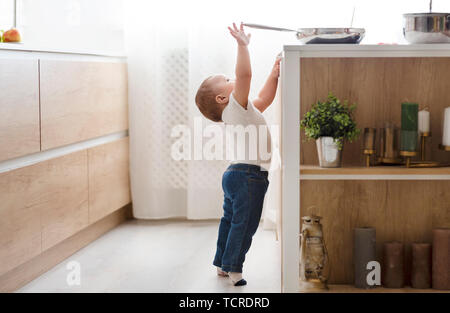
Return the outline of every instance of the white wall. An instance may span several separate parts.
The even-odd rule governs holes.
[[[124,50],[122,0],[18,0],[17,25],[23,36],[23,41],[28,46],[58,49],[113,52]]]
[[[353,8],[356,8],[353,26],[366,28],[367,34],[363,43],[403,43],[402,28],[402,13],[428,11],[429,0],[304,0],[236,0],[208,0],[206,6],[204,1],[190,0],[180,10],[180,2],[169,0],[145,0],[151,12],[161,12],[157,17],[166,28],[171,26],[164,21],[174,21],[173,16],[178,14],[187,15],[195,19],[204,19],[220,25],[223,12],[228,17],[227,24],[232,20],[258,23],[291,28],[308,27],[348,27],[351,21]],[[58,49],[102,51],[111,52],[124,50],[123,0],[17,0],[18,8],[17,25],[27,46]],[[6,30],[13,25],[13,0],[0,0],[0,29]],[[450,0],[434,0],[434,11],[450,12]],[[275,33],[280,38],[284,38],[290,43],[295,42],[293,34]],[[136,3],[136,0],[126,0],[128,4]],[[261,31],[251,31],[257,34]],[[260,34],[270,34],[265,32]]]
[[[0,30],[6,31],[7,30],[13,26],[14,5],[14,0],[0,0]]]

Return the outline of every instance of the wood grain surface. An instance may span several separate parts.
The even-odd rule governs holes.
[[[119,140],[93,148],[88,149],[89,171],[89,222],[92,223],[100,219],[121,207],[131,202],[130,190],[129,167],[129,137]]]
[[[363,181],[357,180],[323,181],[301,180],[300,190],[301,216],[316,214],[323,217],[324,235],[330,258],[331,266],[330,283],[345,284],[353,284],[353,228],[358,227],[376,227],[377,252],[378,260],[381,261],[381,249],[384,242],[396,240],[403,242],[406,246],[406,277],[409,278],[410,262],[410,243],[415,242],[431,242],[432,229],[436,227],[450,227],[450,181]]]
[[[442,140],[443,114],[444,108],[450,106],[450,95],[448,91],[450,78],[450,58],[301,58],[301,119],[310,106],[319,100],[325,100],[331,90],[340,100],[349,100],[349,104],[356,103],[355,118],[359,129],[370,127],[381,128],[389,121],[400,127],[401,107],[401,101],[419,102],[419,108],[427,107],[430,112],[432,137],[427,140],[428,144],[427,156],[433,160],[450,163],[450,153],[437,149]],[[361,152],[362,146],[361,139],[351,143],[345,143],[343,155],[344,165],[363,165],[363,160]],[[318,165],[317,153],[314,141],[305,142],[304,132],[301,130],[301,164]]]
[[[117,226],[124,221],[132,216],[131,209],[131,205],[127,205],[106,216],[97,222],[90,225],[74,235],[66,239],[26,262],[20,265],[0,276],[0,292],[12,292],[23,286],[37,277],[41,275],[76,252],[97,239],[102,235]]]
[[[8,271],[75,233],[88,225],[88,190],[87,151],[85,150],[36,164],[0,174],[0,275]]]
[[[41,113],[42,149],[44,150],[77,142],[128,129],[127,70],[125,63],[76,62],[49,60],[40,60],[40,69]]]
[[[38,60],[0,59],[0,157],[0,161],[40,151],[39,105],[39,93]]]

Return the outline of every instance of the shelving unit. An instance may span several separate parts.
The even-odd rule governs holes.
[[[394,288],[392,289],[388,288],[378,287],[370,289],[358,289],[351,285],[347,285],[341,284],[343,285],[329,285],[328,287],[329,289],[323,292],[330,293],[450,293],[450,291],[445,290],[423,289],[415,289],[410,287],[400,288]]]
[[[420,168],[407,168],[400,166],[393,166],[353,167],[331,168],[322,168],[318,166],[304,165],[300,165],[300,179],[303,180],[450,180],[450,167]]]
[[[410,260],[409,243],[416,241],[431,241],[431,230],[436,227],[450,227],[450,167],[430,168],[408,168],[396,166],[363,167],[360,141],[344,145],[344,168],[319,168],[315,143],[306,141],[299,128],[301,115],[318,99],[324,99],[330,90],[342,100],[358,103],[355,116],[359,128],[368,127],[382,128],[386,120],[400,125],[400,103],[405,100],[414,101],[428,106],[431,113],[431,137],[426,155],[435,161],[450,163],[450,153],[437,149],[443,134],[441,114],[446,106],[450,105],[448,86],[450,79],[450,44],[433,45],[309,45],[285,46],[281,74],[281,100],[282,104],[281,131],[282,189],[281,234],[282,260],[282,292],[298,292],[300,217],[313,213],[323,217],[324,234],[332,266],[330,281],[332,287],[329,292],[442,292],[437,290],[395,289],[378,288],[371,290],[359,290],[351,286],[353,275],[352,260],[353,228],[364,226],[371,226],[377,229],[377,255],[381,254],[382,242],[397,240],[404,242],[406,247],[405,262],[407,274]]]

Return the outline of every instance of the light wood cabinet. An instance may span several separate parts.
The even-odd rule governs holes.
[[[0,60],[0,161],[8,160],[1,169],[20,168],[0,173],[0,291],[4,281],[10,286],[17,286],[41,273],[65,255],[92,240],[103,231],[124,220],[125,206],[131,202],[128,163],[128,137],[88,149],[77,151],[83,144],[31,156],[27,156],[34,153],[60,147],[122,131],[128,130],[127,69],[125,63],[109,62],[90,62],[42,59],[9,58]],[[75,152],[50,159],[64,150]],[[23,159],[12,160],[25,155]],[[91,235],[84,237],[83,232]],[[70,249],[62,248],[69,245]]]
[[[40,191],[39,184],[34,183],[39,174],[39,168],[35,166],[0,174],[0,275],[23,263],[28,260],[41,253],[41,225],[39,209],[32,205],[40,199]]]
[[[0,174],[0,275],[25,262],[52,246],[75,233],[88,225],[88,210],[87,151],[81,151],[26,167]]]
[[[396,240],[405,243],[406,271],[408,275],[410,263],[410,244],[415,241],[431,241],[432,229],[438,227],[450,227],[449,203],[450,167],[430,169],[423,168],[407,169],[403,166],[389,167],[363,168],[362,139],[344,145],[343,154],[344,168],[324,169],[318,167],[317,153],[314,141],[305,142],[304,132],[299,130],[300,121],[306,111],[318,100],[324,100],[330,91],[341,100],[347,99],[352,103],[358,103],[354,115],[359,128],[369,127],[382,128],[387,121],[400,126],[401,106],[402,101],[418,102],[421,107],[428,107],[431,114],[431,137],[428,141],[427,157],[448,165],[449,154],[438,149],[442,136],[442,117],[444,108],[449,105],[450,97],[447,91],[450,65],[450,45],[306,45],[284,46],[281,74],[282,118],[281,122],[282,198],[281,220],[282,290],[286,292],[299,291],[299,237],[301,217],[313,213],[321,216],[331,269],[329,283],[353,284],[353,228],[369,226],[376,228],[377,244],[377,262],[382,260],[381,248],[384,242]]]
[[[41,213],[42,223],[42,249],[43,251],[53,246],[84,228],[88,225],[88,176],[87,151],[85,150],[54,159],[42,163],[41,175],[35,179],[40,182],[41,190],[41,195],[39,200],[36,204]]]
[[[131,202],[130,191],[129,168],[129,139],[125,138],[120,140],[99,146],[88,150],[89,172],[89,222],[93,223],[125,205]]]
[[[39,105],[38,60],[12,59],[0,59],[0,161],[40,151]]]
[[[411,251],[410,244],[414,242],[432,242],[432,228],[450,227],[450,210],[446,209],[450,200],[450,181],[423,181],[413,180],[409,181],[393,180],[301,180],[301,216],[315,214],[323,217],[324,236],[332,269],[330,273],[330,282],[334,284],[350,284],[354,281],[353,256],[353,230],[357,227],[372,227],[376,228],[377,255],[382,256],[382,243],[390,241],[399,241],[405,243],[405,278],[409,277],[411,261]]]
[[[386,122],[391,122],[400,128],[401,103],[405,101],[418,102],[421,108],[427,107],[430,112],[432,137],[428,138],[428,147],[427,156],[435,161],[448,162],[448,154],[437,147],[442,142],[442,126],[444,109],[450,104],[450,94],[447,90],[450,76],[450,58],[429,57],[403,58],[332,58],[301,58],[301,72],[301,118],[319,99],[323,101],[331,90],[340,100],[347,100],[357,104],[354,115],[359,127],[374,127],[378,129],[384,127]],[[362,148],[362,132],[360,138],[352,143],[346,143],[343,152],[343,161],[345,166],[363,165]],[[307,141],[303,131],[301,135],[302,148],[301,153],[301,164],[313,165],[318,163],[315,141]]]
[[[85,62],[75,62],[51,60],[40,60],[40,82],[42,150],[44,150],[77,142],[128,129],[127,82],[127,71],[125,63]]]

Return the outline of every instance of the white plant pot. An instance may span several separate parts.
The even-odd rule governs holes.
[[[316,140],[316,144],[318,153],[319,163],[320,167],[331,168],[341,167],[342,161],[342,148],[340,151],[338,144],[333,137],[321,137]]]

